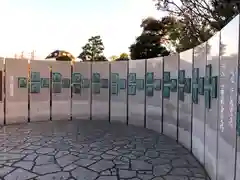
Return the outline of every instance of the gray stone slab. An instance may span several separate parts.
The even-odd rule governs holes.
[[[45,165],[36,166],[33,168],[33,172],[41,174],[52,173],[61,171],[60,167],[56,164],[49,164]]]
[[[99,161],[94,164],[90,166],[89,165],[89,169],[91,169],[97,172],[100,172],[105,170],[110,169],[113,167],[114,167],[114,165],[112,161],[102,160]]]
[[[0,175],[1,177],[4,176],[14,170],[16,168],[5,166],[3,167],[1,167],[0,170]]]
[[[146,162],[139,160],[133,160],[131,161],[132,169],[135,170],[151,170],[152,169],[152,165]]]
[[[62,167],[66,167],[65,166],[70,164],[73,163],[73,162],[78,160],[79,158],[76,156],[71,155],[68,155],[61,157],[57,159],[57,163]]]
[[[57,173],[48,174],[46,175],[35,178],[38,180],[66,180],[70,177],[70,173],[68,172],[59,172]]]
[[[74,163],[78,165],[80,166],[85,167],[86,167],[96,162],[96,160],[86,159],[79,159],[79,160]]]
[[[20,161],[14,164],[13,165],[13,166],[18,167],[20,167],[27,170],[31,170],[33,166],[34,162],[30,161]]]
[[[126,178],[124,179],[129,178],[131,178],[136,177],[136,173],[137,175],[136,171],[126,170],[119,170],[119,177],[122,178]]]
[[[20,180],[24,180],[36,177],[37,175],[28,171],[27,171],[19,168],[15,170],[9,174],[4,177],[5,180],[17,180],[15,179]]]
[[[80,179],[83,180],[93,180],[97,178],[98,177],[98,173],[92,171],[82,167],[79,167],[77,168],[71,172],[73,177],[80,180]]]

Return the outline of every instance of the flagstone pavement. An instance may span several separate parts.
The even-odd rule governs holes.
[[[103,121],[52,121],[44,122],[14,125],[9,125],[0,129],[0,179],[9,180],[25,180],[29,179],[34,180],[123,180],[129,179],[134,180],[203,180],[207,179],[204,170],[190,153],[180,145],[167,137],[147,129],[115,123],[110,123]]]

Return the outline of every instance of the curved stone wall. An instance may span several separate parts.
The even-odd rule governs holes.
[[[240,180],[240,120],[239,77],[239,30],[240,19],[238,15],[227,26],[217,33],[208,41],[188,51],[162,58],[158,58],[130,61],[90,63],[84,62],[77,62],[72,65],[68,62],[38,61],[31,61],[29,65],[25,60],[6,59],[0,58],[0,80],[2,81],[0,89],[0,121],[2,125],[7,124],[37,121],[76,119],[81,120],[106,120],[110,122],[120,122],[148,128],[167,135],[179,142],[195,155],[205,168],[212,180]],[[27,71],[30,64],[30,72]]]

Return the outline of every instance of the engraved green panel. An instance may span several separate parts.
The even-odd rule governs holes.
[[[144,79],[136,79],[136,86],[137,90],[144,90]]]
[[[236,126],[237,135],[240,136],[240,104],[238,104],[237,107],[237,128]]]
[[[108,88],[109,87],[109,83],[108,79],[102,79],[100,80],[101,84],[101,88]]]
[[[120,79],[119,82],[119,89],[126,89],[126,79]]]
[[[218,95],[217,94],[218,81],[218,77],[217,76],[213,76],[215,77],[212,77],[212,83],[211,81],[212,85],[212,89],[211,96],[213,98],[217,98]]]
[[[81,73],[75,72],[73,73],[72,74],[72,83],[81,83],[82,77]]]
[[[198,104],[198,87],[193,87],[192,92],[192,100],[194,104]]]
[[[179,84],[185,84],[185,70],[180,70],[179,73]]]
[[[114,95],[118,95],[118,84],[114,83],[113,85],[112,83],[111,90],[111,94]]]
[[[212,69],[211,63],[210,65],[209,63],[206,67],[206,74],[205,83],[206,85],[210,85],[211,83]]]
[[[62,76],[61,73],[57,72],[53,72],[52,75],[52,79],[53,83],[56,82],[57,83],[61,83]]]
[[[25,77],[18,77],[18,88],[27,88],[27,78]]]
[[[118,83],[119,78],[119,74],[117,73],[112,73],[111,75],[111,79],[112,83]]]
[[[31,82],[40,82],[40,72],[31,72]]]
[[[171,79],[171,92],[177,92],[177,79]]]
[[[146,75],[146,84],[153,84],[154,82],[154,73],[152,72],[147,72]]]
[[[62,87],[62,83],[56,83],[56,82],[52,84],[52,92],[55,93],[61,93]]]
[[[77,94],[81,94],[81,84],[77,83],[74,83],[72,87],[73,87],[73,93]]]
[[[129,73],[128,78],[129,83],[136,83],[136,73]]]
[[[192,81],[193,84],[198,84],[199,74],[199,68],[194,68],[193,71],[193,75],[192,79],[193,83]]]
[[[49,88],[49,84],[50,84],[49,78],[41,78],[41,88]]]
[[[92,90],[93,94],[100,94],[100,83],[94,83],[96,84],[92,84]]]
[[[187,93],[191,93],[191,78],[185,78],[184,92]]]
[[[68,78],[62,78],[62,88],[70,88],[70,79]]]
[[[161,79],[154,79],[154,88],[156,91],[160,91],[161,89]]]
[[[200,95],[204,95],[204,79],[205,78],[201,77],[199,79],[199,87],[198,85],[199,90],[198,90]]]
[[[211,90],[205,90],[205,105],[207,109],[210,109],[211,107],[211,95],[210,94]]]
[[[146,89],[146,96],[150,97],[154,96],[154,86],[147,86]]]
[[[90,86],[90,80],[85,78],[84,80],[83,78],[83,82],[81,83],[83,83],[82,87],[85,88],[89,88]]]
[[[185,97],[184,92],[184,87],[179,87],[179,100],[184,102]]]
[[[170,97],[170,87],[164,86],[163,89],[163,98],[169,99]]]
[[[30,87],[31,85],[30,92],[31,93],[40,93],[41,85],[41,83],[39,82],[31,82]]]
[[[128,95],[136,95],[136,85],[133,85],[129,84],[128,89]]]
[[[100,83],[100,73],[93,73],[92,78],[92,83]]]
[[[170,81],[170,72],[164,72],[163,77],[164,83],[169,83]]]

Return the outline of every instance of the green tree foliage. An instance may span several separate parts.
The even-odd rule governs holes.
[[[109,59],[112,61],[114,61],[119,58],[117,57],[119,56],[113,55],[112,56],[111,55]]]
[[[173,0],[155,0],[157,9],[164,11],[169,12],[171,16],[163,18],[163,24],[165,24],[165,28],[168,32],[167,35],[170,40],[175,43],[177,51],[183,51],[187,49],[191,48],[204,42],[208,40],[215,32],[220,30],[233,18],[239,13],[239,7],[240,2],[235,1],[219,0],[181,0],[177,1]],[[229,3],[233,1],[235,3]],[[175,25],[174,22],[178,22]]]
[[[61,57],[57,57],[56,60],[59,61],[72,61],[72,59],[70,57],[66,56],[59,56]]]
[[[107,61],[107,59],[103,54],[104,46],[102,40],[100,36],[92,36],[92,37],[88,39],[88,43],[87,43],[82,47],[82,51],[78,57],[84,61]]]
[[[130,46],[130,55],[132,60],[139,59],[144,59],[156,57],[161,56],[165,56],[169,54],[169,51],[162,44],[162,39],[165,34],[164,27],[161,21],[157,20],[153,18],[150,17],[143,20],[141,26],[140,26],[143,30],[140,36],[136,38],[136,39],[135,43]]]
[[[116,61],[124,61],[129,60],[129,55],[126,53],[121,53],[119,57],[119,58],[116,59]]]

